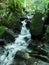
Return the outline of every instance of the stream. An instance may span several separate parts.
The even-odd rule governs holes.
[[[17,52],[18,51],[24,50],[27,49],[28,44],[29,46],[29,42],[31,39],[31,35],[29,29],[26,28],[26,20],[22,21],[22,26],[21,31],[18,37],[16,38],[15,39],[14,43],[10,44],[12,43],[6,45],[5,47],[4,45],[4,51],[2,55],[0,57],[0,65],[9,65],[13,62],[15,55]],[[27,38],[27,41],[24,39]]]
[[[30,43],[31,39],[31,35],[30,30],[26,27],[27,21],[26,23],[26,19],[20,22],[22,23],[20,34],[19,33],[18,37],[16,37],[14,42],[12,43],[6,44],[6,46],[3,46],[5,47],[1,50],[3,51],[0,51],[0,65],[11,65],[13,63],[15,56],[16,55],[18,51],[25,51],[30,52],[32,51],[27,48]],[[35,61],[33,65],[49,65],[49,63],[44,62],[38,59],[38,61],[37,63],[35,58]],[[28,19],[31,19],[33,17],[31,16],[27,16]],[[19,64],[22,65],[28,65],[25,63],[23,64]],[[49,47],[47,48],[46,46],[46,52]],[[1,52],[2,52],[2,53],[1,54]],[[33,61],[32,60],[32,62],[33,62]],[[23,62],[22,61],[22,63],[23,63]],[[32,64],[31,63],[31,65],[32,65]]]

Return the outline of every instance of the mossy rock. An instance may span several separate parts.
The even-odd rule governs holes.
[[[43,31],[44,21],[42,21],[42,17],[45,15],[41,14],[43,13],[37,12],[34,14],[34,18],[33,16],[31,23],[30,21],[30,26],[31,34],[37,36],[43,33]]]
[[[15,56],[15,59],[19,58],[20,59],[26,59],[27,60],[31,58],[29,54],[29,53],[24,52],[20,51],[18,51]]]
[[[0,26],[0,38],[3,39],[4,39],[8,42],[13,42],[15,39],[14,32],[6,27],[4,26]]]

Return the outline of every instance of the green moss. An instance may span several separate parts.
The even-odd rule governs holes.
[[[33,18],[32,19],[31,23],[30,24],[30,29],[33,35],[38,36],[36,35],[42,34],[43,26],[44,22],[42,20],[43,14],[39,12],[36,12]]]

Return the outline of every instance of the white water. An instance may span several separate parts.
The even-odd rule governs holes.
[[[26,24],[25,20],[23,21],[22,22],[22,28],[19,36],[16,38],[15,39],[14,43],[11,44],[7,44],[5,47],[5,51],[4,52],[0,58],[0,65],[10,65],[14,59],[16,52],[19,51],[26,49],[27,49],[28,43],[29,45],[29,40],[31,39],[31,35],[29,30],[26,28]],[[26,42],[24,38],[28,38],[28,40]]]

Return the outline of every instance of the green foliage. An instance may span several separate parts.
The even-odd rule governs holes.
[[[0,13],[2,12],[5,13],[3,12],[8,12],[8,14],[9,16],[11,12],[12,13],[17,17],[19,17],[23,15],[23,4],[22,6],[23,1],[21,0],[22,1],[18,0],[5,0],[5,2],[2,2],[0,3],[2,10],[1,8]],[[3,9],[2,7],[3,5],[4,7]]]
[[[26,3],[26,9],[31,10],[35,10],[33,11],[39,10],[43,13],[47,12],[44,10],[47,9],[47,6],[49,2],[49,0],[26,0],[27,5]]]
[[[0,38],[2,38],[6,40],[7,42],[11,42],[9,41],[13,42],[15,39],[15,37],[13,31],[10,30],[12,29],[8,29],[8,28],[4,26],[0,26]]]
[[[23,9],[23,4],[21,4],[25,1],[21,0],[22,1],[18,0],[5,0],[4,5],[5,3],[5,7],[0,10],[1,15],[0,18],[0,25],[3,25],[8,27],[14,30],[16,30],[14,29],[20,30],[20,16],[21,18],[24,14]],[[1,5],[4,3],[2,2],[1,1],[2,4]]]
[[[11,13],[11,12],[17,15],[18,13],[21,14],[22,14],[22,6],[19,0],[7,0],[7,2],[5,3],[7,3],[6,7],[8,12]]]
[[[0,26],[0,39],[5,31],[6,26],[5,28],[5,26]]]

